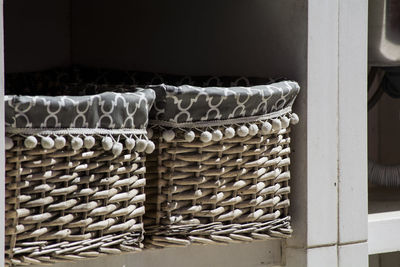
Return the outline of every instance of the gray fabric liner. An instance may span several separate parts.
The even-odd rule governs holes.
[[[149,87],[156,91],[156,101],[150,114],[150,121],[163,121],[175,124],[194,122],[232,120],[230,119],[262,116],[291,107],[300,89],[299,85],[295,82],[291,81],[285,81],[267,85],[263,85],[248,87],[197,87],[188,85],[176,86],[172,86],[163,84]]]
[[[95,129],[99,128],[106,129],[146,129],[148,122],[148,115],[155,98],[154,91],[147,89],[138,89],[131,93],[118,93],[108,92],[96,95],[86,96],[59,96],[55,97],[47,96],[5,96],[5,117],[6,127],[10,128],[69,129],[75,129],[82,128]]]

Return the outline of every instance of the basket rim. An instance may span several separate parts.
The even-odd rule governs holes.
[[[67,135],[72,134],[77,135],[83,134],[83,135],[87,134],[94,135],[98,134],[99,135],[119,135],[124,134],[143,135],[147,134],[146,129],[131,129],[127,128],[117,129],[93,128],[18,128],[7,126],[5,128],[6,133],[14,134],[47,135]]]
[[[149,127],[159,126],[179,128],[186,128],[207,127],[220,126],[225,125],[229,125],[243,123],[247,123],[276,118],[292,112],[292,107],[288,107],[277,111],[262,115],[246,117],[223,120],[200,121],[192,122],[177,123],[168,121],[158,120],[149,120]]]

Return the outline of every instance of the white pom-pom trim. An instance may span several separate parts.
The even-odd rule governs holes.
[[[212,134],[210,132],[206,131],[202,132],[200,136],[200,140],[205,143],[210,142],[212,139]]]
[[[55,136],[32,135],[25,138],[23,142],[25,147],[29,149],[33,149],[39,144],[44,149],[50,149],[54,148],[59,149],[63,149],[69,141],[71,150],[77,151],[83,148],[90,149],[95,146],[97,141],[95,136],[89,135],[84,137],[68,135],[68,137],[55,135]],[[137,152],[145,152],[149,154],[153,152],[156,147],[154,142],[147,139],[147,136],[139,137],[136,136],[132,137],[125,137],[123,141],[120,142],[115,140],[112,136],[108,135],[103,137],[101,140],[101,145],[104,150],[112,152],[116,156],[120,155],[124,149],[131,150],[135,148]],[[11,137],[5,136],[5,149],[10,150],[16,145]],[[186,138],[195,138],[195,134],[192,130],[186,133]],[[211,133],[207,132],[210,136],[211,139]]]
[[[261,129],[262,134],[266,135],[271,133],[272,129],[272,125],[268,122],[266,121],[262,124]]]
[[[280,131],[282,127],[281,122],[279,119],[273,119],[272,122],[272,127],[273,131],[278,132]]]
[[[155,146],[154,142],[150,141],[148,141],[147,144],[145,152],[148,154],[150,154],[155,150]]]
[[[116,156],[120,155],[122,153],[123,147],[122,143],[118,142],[117,142],[113,144],[112,149],[112,153]]]
[[[127,138],[125,141],[125,145],[128,150],[132,150],[135,146],[136,143],[134,139],[132,138]]]
[[[13,138],[11,138],[7,136],[5,138],[5,149],[8,150],[12,149],[14,145],[14,143],[12,139]]]
[[[283,116],[281,119],[281,124],[282,128],[286,129],[285,128],[289,127],[290,123],[289,117],[288,119],[286,116]]]
[[[243,125],[241,126],[237,129],[237,133],[240,137],[244,137],[248,135],[249,134],[249,130],[247,126]]]
[[[256,124],[253,124],[249,125],[249,135],[254,136],[258,134],[259,129],[257,125]]]
[[[163,139],[168,142],[171,142],[175,137],[175,132],[172,130],[167,130],[163,132],[162,135]]]
[[[146,149],[147,145],[147,141],[142,139],[138,139],[136,142],[136,151],[139,152],[144,152]]]
[[[92,136],[86,136],[84,139],[84,147],[87,149],[91,149],[95,144],[95,138]]]
[[[216,129],[218,130],[214,130],[212,134],[212,140],[215,141],[219,141],[223,138],[223,134],[220,130]]]
[[[35,136],[29,136],[24,140],[24,144],[26,148],[31,149],[35,148],[37,144],[37,140]]]
[[[71,141],[71,145],[72,149],[76,151],[82,148],[83,146],[83,142],[82,138],[78,137],[73,137]]]
[[[295,125],[299,123],[299,118],[297,114],[296,113],[292,113],[291,115],[290,122],[291,124]]]
[[[192,142],[195,138],[195,133],[193,131],[189,131],[184,134],[185,141],[190,142]]]
[[[112,138],[107,136],[108,137],[104,137],[102,140],[102,145],[103,149],[107,151],[111,150],[113,145],[113,141]]]
[[[54,146],[54,140],[50,137],[46,136],[48,137],[42,137],[41,140],[41,146],[45,149],[52,149]]]
[[[56,149],[60,149],[64,148],[66,144],[66,140],[65,137],[61,136],[57,136],[54,141],[55,145],[54,143]]]
[[[233,138],[235,135],[235,130],[231,127],[229,127],[225,129],[224,133],[226,138]]]

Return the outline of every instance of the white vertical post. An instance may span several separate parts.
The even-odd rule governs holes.
[[[303,126],[299,131],[295,129],[293,139],[297,142],[303,142],[307,145],[300,147],[294,147],[296,151],[293,158],[296,168],[294,169],[292,202],[305,204],[301,210],[295,209],[293,217],[296,235],[294,239],[288,240],[286,258],[288,267],[316,266],[337,267],[338,209],[337,189],[338,177],[337,165],[338,151],[338,46],[338,0],[308,0],[308,24],[307,63],[307,85],[302,88],[301,96],[298,101],[302,101],[299,111]],[[296,152],[300,149],[306,150],[305,154]],[[329,259],[329,261],[319,262],[323,259]],[[306,154],[304,158],[297,156]]]
[[[295,225],[304,225],[304,229],[295,229],[295,231],[304,231],[304,235],[288,241],[287,262],[289,267],[296,266],[323,266],[342,267],[355,266],[366,267],[368,262],[367,247],[367,150],[366,107],[367,35],[367,0],[308,0],[307,87],[302,93],[306,95],[306,108],[301,109],[303,121],[306,125],[303,133],[297,133],[296,139],[307,136],[301,140],[306,141],[307,158],[301,162],[305,171],[296,173],[296,178],[302,179],[303,185],[297,182],[294,191],[306,193],[302,195],[294,194],[293,202],[302,201],[306,204],[301,213],[295,212],[295,220],[301,220]]]
[[[339,220],[339,242],[343,244],[367,240],[367,29],[368,25],[367,18],[367,0],[340,0],[339,35]]]
[[[338,96],[338,0],[310,0],[308,8],[308,73],[307,96],[307,171],[307,203],[308,207],[307,216],[307,247],[331,246],[337,243],[337,174],[338,142],[337,138]]]
[[[339,181],[339,229],[338,233],[339,267],[353,266],[368,267],[368,256],[367,241],[368,237],[367,182],[367,60],[368,0],[339,0],[339,130],[339,155],[338,159]]]

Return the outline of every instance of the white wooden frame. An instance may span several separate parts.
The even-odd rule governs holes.
[[[305,179],[308,183],[296,184],[295,190],[303,192],[302,199],[293,199],[297,203],[307,203],[295,212],[295,220],[299,220],[304,230],[303,235],[288,241],[287,260],[289,266],[324,266],[329,267],[368,266],[367,239],[367,110],[366,102],[367,60],[367,34],[368,0],[308,0],[308,55],[307,106],[302,112],[301,117],[306,119],[306,137],[304,141],[307,145],[307,157],[304,161],[306,172],[300,179]]]

